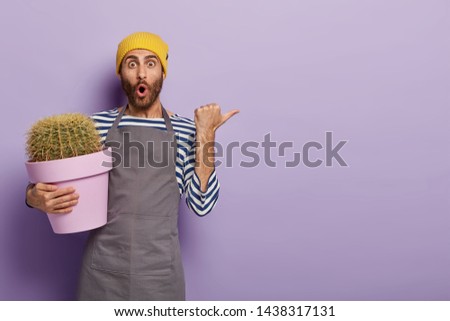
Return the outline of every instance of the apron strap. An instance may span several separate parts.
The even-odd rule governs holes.
[[[176,167],[177,155],[177,150],[178,148],[176,134],[174,130],[171,122],[167,112],[163,106],[160,107],[162,107],[162,111],[166,126],[167,130],[167,132],[173,134],[174,156],[174,163]]]
[[[174,132],[174,130],[171,123],[170,118],[167,112],[163,106],[161,106],[162,108],[162,112],[165,122],[166,127],[168,132]]]
[[[123,106],[121,111],[119,113],[110,129],[108,131],[107,135],[105,139],[105,145],[108,141],[109,135],[111,131],[116,129],[121,120],[126,108],[127,108],[127,105],[126,105],[124,106]]]

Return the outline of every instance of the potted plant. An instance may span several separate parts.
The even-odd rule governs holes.
[[[74,207],[72,212],[67,214],[47,214],[54,232],[59,234],[79,232],[93,229],[105,225],[107,221],[108,171],[112,168],[111,153],[102,149],[99,136],[93,122],[88,116],[78,113],[67,113],[44,118],[36,122],[27,133],[26,151],[29,159],[25,164],[31,183],[41,182],[54,184],[60,187],[73,186],[80,196],[78,204]]]

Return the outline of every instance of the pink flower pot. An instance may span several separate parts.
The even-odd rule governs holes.
[[[72,186],[80,196],[77,204],[71,213],[65,214],[51,214],[47,213],[54,233],[60,234],[80,232],[97,228],[106,224],[107,220],[108,184],[108,173],[112,168],[111,150],[105,150],[96,153],[63,159],[41,162],[26,162],[25,164],[30,181],[34,183],[40,182],[54,184],[59,187],[65,187]]]

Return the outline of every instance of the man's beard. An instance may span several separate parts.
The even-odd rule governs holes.
[[[144,110],[148,110],[153,104],[157,99],[162,89],[163,81],[163,77],[161,74],[161,78],[157,80],[150,84],[144,81],[140,81],[134,86],[127,80],[126,80],[121,77],[121,81],[122,87],[126,94],[128,98],[129,103],[134,107],[142,111]],[[136,88],[141,84],[145,84],[148,89],[148,94],[143,98],[138,97],[136,93]]]

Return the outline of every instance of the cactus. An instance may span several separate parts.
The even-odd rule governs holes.
[[[67,158],[98,152],[102,149],[99,136],[93,121],[88,116],[78,113],[69,113],[47,117],[36,122],[27,133],[27,144],[26,149],[30,162],[37,162]]]

